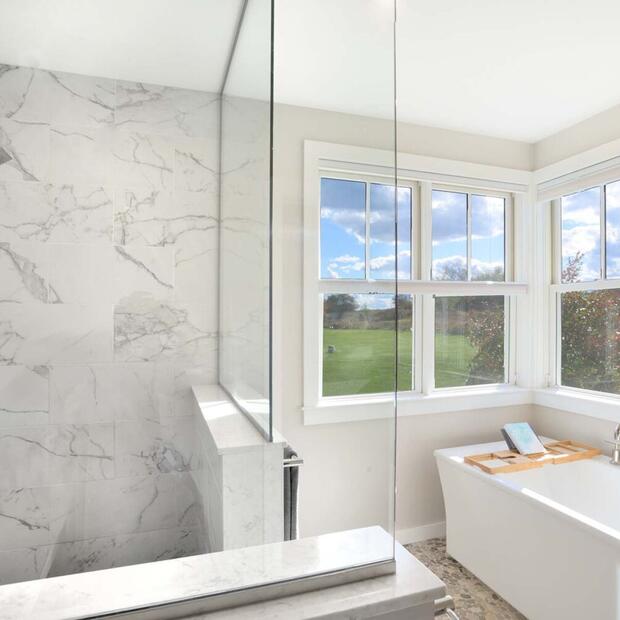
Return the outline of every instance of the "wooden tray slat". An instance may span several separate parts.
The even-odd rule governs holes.
[[[490,474],[509,473],[542,467],[548,464],[559,464],[592,458],[601,454],[601,450],[579,442],[568,440],[563,440],[544,444],[548,452],[539,454],[524,455],[508,450],[504,450],[483,454],[472,455],[463,457],[465,462]]]

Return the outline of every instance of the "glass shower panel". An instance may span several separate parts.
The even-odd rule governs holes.
[[[252,0],[245,5],[242,22],[223,88],[221,106],[220,289],[220,383],[268,439],[272,438],[271,412],[270,287],[271,253],[270,223],[271,219],[271,138],[272,116],[271,93],[272,58],[271,38],[272,0]]]
[[[371,0],[283,0],[276,3],[275,21],[274,142],[273,194],[275,248],[274,263],[274,330],[274,424],[304,459],[300,504],[302,534],[323,533],[351,527],[381,526],[391,534],[394,530],[395,390],[412,388],[413,297],[397,294],[396,277],[411,278],[412,189],[403,187],[396,193],[394,91],[394,2]],[[383,416],[374,431],[352,423],[350,436],[340,446],[333,442],[333,424],[311,427],[300,425],[298,418],[343,413],[336,405],[348,403],[353,419],[370,402],[379,402]],[[381,499],[371,513],[363,508],[364,500],[353,490],[369,483],[364,471],[378,472],[371,485]],[[393,538],[389,536],[368,558],[374,562],[393,558]],[[342,478],[333,470],[351,472]],[[325,505],[330,505],[330,516],[325,518]],[[340,516],[357,514],[353,520]]]

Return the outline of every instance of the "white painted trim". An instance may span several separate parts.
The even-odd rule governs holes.
[[[422,394],[413,392],[398,394],[398,417],[455,412],[476,409],[482,409],[527,404],[532,404],[531,390],[509,385],[501,384],[490,386],[474,386],[465,388],[436,390],[429,394]],[[340,397],[322,399],[317,407],[304,407],[304,425],[312,425],[394,418],[394,394],[386,394],[350,398]]]
[[[605,395],[599,392],[593,392],[563,387],[557,388],[539,389],[532,392],[534,404],[579,414],[591,417],[620,423],[620,397],[612,395]]]
[[[620,138],[590,149],[544,167],[537,169],[532,173],[534,185],[538,185],[568,175],[573,174],[588,167],[598,165],[620,156]]]
[[[478,296],[501,295],[525,295],[528,291],[527,283],[488,281],[454,281],[440,280],[430,281],[424,280],[420,281],[398,280],[399,294],[433,294],[439,296]],[[319,293],[376,293],[395,294],[395,280],[356,280],[335,279],[331,280],[318,280]]]
[[[396,540],[402,545],[406,545],[427,540],[434,538],[445,538],[446,534],[446,522],[444,521],[409,528],[399,529],[396,530]]]

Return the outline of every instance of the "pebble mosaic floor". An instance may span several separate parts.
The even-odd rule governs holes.
[[[455,610],[461,620],[522,620],[527,619],[456,561],[446,555],[446,544],[444,538],[435,538],[421,542],[408,545],[405,547],[446,584],[448,594],[452,596],[455,602]],[[448,615],[444,614],[436,617],[442,620],[448,620]]]

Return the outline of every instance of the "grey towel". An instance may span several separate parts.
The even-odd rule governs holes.
[[[298,499],[299,477],[299,466],[284,467],[284,540],[296,540],[298,537]],[[284,450],[284,459],[297,458],[297,454],[290,446],[286,446]]]

